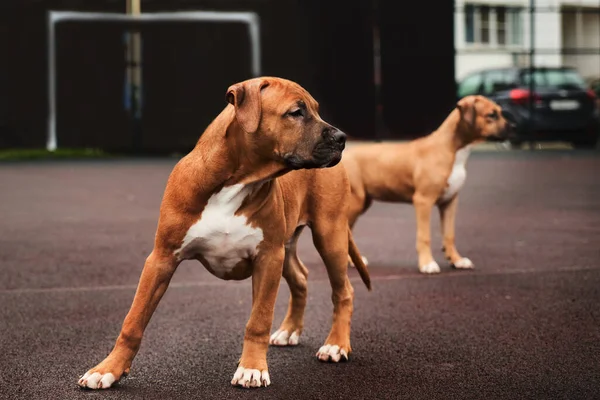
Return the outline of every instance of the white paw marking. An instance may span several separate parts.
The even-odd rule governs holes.
[[[199,220],[190,226],[183,240],[182,246],[173,253],[181,260],[193,258],[200,253],[209,265],[216,276],[222,278],[230,272],[241,260],[250,258],[257,254],[257,248],[264,238],[262,229],[249,225],[246,215],[235,215],[246,197],[250,195],[257,187],[256,185],[235,184],[224,188],[210,197],[203,211]]]
[[[361,256],[361,260],[362,259],[365,266],[368,266],[368,260],[365,256]],[[351,261],[349,261],[349,266],[351,267],[355,267],[354,263]]]
[[[298,345],[299,341],[299,335],[298,331],[295,331],[290,335],[288,331],[279,329],[275,333],[271,335],[269,343],[276,346],[287,346],[289,345],[293,346]]]
[[[256,369],[246,369],[240,365],[236,371],[231,382],[232,386],[233,385],[241,386],[245,388],[267,386],[271,385],[269,374],[267,370],[262,371],[262,372]]]
[[[90,374],[90,372],[86,372],[78,381],[78,385],[83,388],[96,389],[108,389],[116,381],[115,376],[111,373],[101,374],[97,372]]]
[[[463,257],[456,262],[454,263],[454,267],[458,269],[472,269],[475,267],[474,266],[473,262],[469,259],[465,257]]]
[[[316,354],[317,358],[322,361],[328,361],[339,362],[343,358],[348,361],[348,355],[346,351],[342,349],[337,345],[331,345],[327,344],[327,345],[322,346]]]
[[[440,273],[440,268],[437,262],[433,261],[429,263],[419,267],[421,273],[429,274],[433,274]]]

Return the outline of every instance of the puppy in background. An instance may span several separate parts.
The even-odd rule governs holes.
[[[440,273],[440,267],[432,256],[430,224],[432,208],[437,205],[440,214],[445,256],[455,268],[470,269],[474,267],[473,262],[459,253],[455,245],[455,223],[459,192],[466,180],[466,163],[474,143],[482,141],[504,141],[513,127],[505,118],[499,105],[483,96],[467,96],[459,101],[455,108],[437,130],[427,136],[405,143],[379,143],[353,146],[344,152],[342,162],[345,166],[350,180],[352,195],[349,209],[349,222],[352,228],[358,217],[368,209],[374,200],[387,202],[411,203],[415,206],[417,224],[416,247],[418,254],[418,265],[420,272],[428,274]]]

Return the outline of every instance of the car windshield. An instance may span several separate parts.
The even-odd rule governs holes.
[[[569,89],[580,89],[585,88],[585,82],[576,71],[572,70],[548,69],[550,70],[541,70],[533,71],[534,85],[538,87],[547,87]],[[523,82],[525,85],[529,85],[531,75],[529,71],[525,71],[522,76]]]

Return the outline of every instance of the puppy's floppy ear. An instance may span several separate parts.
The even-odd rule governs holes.
[[[235,115],[236,119],[246,133],[253,133],[257,131],[260,122],[262,110],[261,99],[261,90],[269,84],[266,80],[259,79],[255,79],[235,84],[229,87],[227,91],[226,98],[227,102],[235,106]]]
[[[460,113],[461,119],[473,127],[475,124],[477,113],[476,108],[476,104],[478,100],[477,96],[466,96],[459,101],[456,106]]]

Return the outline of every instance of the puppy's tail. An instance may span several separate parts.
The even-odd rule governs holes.
[[[364,283],[369,291],[371,291],[371,281],[369,273],[367,268],[353,239],[352,233],[350,229],[348,229],[348,247],[349,255],[361,278]]]

